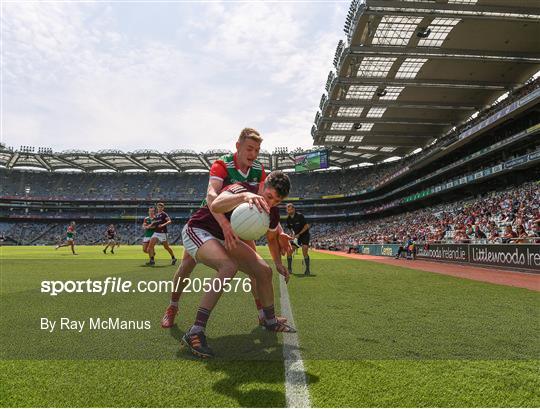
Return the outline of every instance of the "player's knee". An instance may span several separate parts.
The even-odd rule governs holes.
[[[272,268],[268,265],[264,265],[263,267],[262,265],[257,275],[257,279],[268,281],[271,281],[272,279]]]

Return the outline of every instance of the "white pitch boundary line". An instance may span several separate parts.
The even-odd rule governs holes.
[[[298,335],[297,333],[285,333],[283,335],[283,351],[285,371],[285,381],[286,401],[287,407],[292,408],[300,408],[298,407],[310,408],[311,404],[303,360],[300,353]],[[280,290],[281,314],[288,318],[288,322],[291,326],[295,327],[287,286],[282,275],[280,275]]]

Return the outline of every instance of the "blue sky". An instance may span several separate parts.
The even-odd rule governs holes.
[[[349,0],[329,2],[145,2],[38,2],[4,2],[2,8],[2,141],[9,146],[34,145],[60,150],[77,148],[92,151],[103,149],[120,149],[126,151],[149,148],[164,151],[186,148],[202,151],[214,148],[233,148],[235,139],[244,126],[259,128],[264,138],[263,148],[271,152],[275,146],[307,147],[312,145],[310,131],[338,41],[344,37],[343,25],[349,4]]]

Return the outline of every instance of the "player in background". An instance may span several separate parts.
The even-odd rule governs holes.
[[[113,224],[110,224],[107,229],[105,234],[106,236],[107,244],[105,248],[104,247],[103,252],[105,255],[110,245],[111,247],[111,254],[114,254],[114,246],[118,246],[117,241],[117,233],[115,228]]]
[[[170,264],[175,265],[177,260],[172,249],[169,245],[167,235],[167,226],[173,222],[164,210],[166,206],[162,203],[157,203],[157,212],[155,215],[153,220],[155,225],[153,234],[151,238],[147,248],[148,252],[150,258],[149,265],[155,265],[155,247],[156,243],[160,242],[170,255],[172,260]]]
[[[155,225],[153,221],[155,214],[155,209],[153,206],[148,208],[148,216],[144,218],[142,226],[144,230],[143,242],[142,244],[143,252],[148,254],[148,248],[150,240],[154,233],[155,229]]]
[[[59,248],[63,247],[70,246],[73,255],[78,255],[75,253],[74,246],[74,237],[76,233],[75,228],[76,223],[73,221],[67,226],[66,237],[65,241],[63,244],[59,244],[55,247],[56,251]]]
[[[255,278],[251,283],[257,287],[264,313],[263,324],[267,330],[277,332],[296,332],[293,328],[278,320],[275,315],[272,279],[272,269],[250,245],[241,241],[230,250],[225,247],[224,233],[213,214],[221,214],[228,219],[235,208],[242,203],[247,203],[269,213],[270,225],[267,234],[268,246],[277,271],[284,276],[287,282],[289,276],[285,267],[282,263],[278,236],[279,212],[276,206],[288,195],[290,188],[289,178],[282,171],[273,171],[263,183],[255,186],[245,182],[227,186],[212,203],[211,212],[207,205],[193,214],[182,231],[183,242],[186,250],[195,259],[213,269],[217,272],[211,287],[202,297],[193,325],[181,340],[195,356],[208,358],[214,355],[206,340],[205,329],[211,313],[219,300],[224,286],[240,270]],[[216,280],[222,284],[216,285]]]
[[[304,275],[310,275],[310,261],[309,254],[310,234],[309,230],[310,226],[306,221],[304,215],[296,210],[292,203],[288,203],[286,207],[287,213],[286,225],[293,235],[293,240],[292,244],[297,248],[301,246],[304,259],[305,267]],[[292,250],[287,255],[288,268],[289,274],[292,274]]]
[[[224,155],[216,160],[211,167],[206,199],[203,204],[211,205],[222,189],[234,183],[245,182],[252,186],[256,186],[265,180],[266,176],[263,165],[257,159],[260,150],[260,146],[263,140],[258,131],[252,128],[245,128],[241,132],[236,143],[236,153]],[[197,263],[188,252],[184,251],[183,259],[173,279],[174,287],[170,302],[161,321],[161,327],[166,328],[173,327],[175,317],[178,312],[178,302],[183,290],[187,284],[185,278],[189,278]],[[223,214],[213,214],[223,232],[225,249],[229,250],[234,249],[241,241],[233,231],[229,221]],[[260,323],[263,317],[263,310],[257,292],[256,285],[253,285],[253,295],[258,312]],[[287,236],[283,233],[280,225],[280,242],[283,248],[289,245]],[[255,243],[251,241],[246,243],[255,250]]]

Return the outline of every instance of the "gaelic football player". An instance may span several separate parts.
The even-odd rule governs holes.
[[[182,236],[185,249],[194,259],[217,271],[215,279],[221,282],[220,286],[213,285],[203,296],[197,312],[195,322],[188,332],[183,336],[182,341],[194,355],[201,357],[212,357],[213,353],[207,344],[205,330],[210,314],[221,296],[223,284],[234,277],[239,269],[254,279],[264,312],[263,324],[266,329],[277,332],[294,332],[294,329],[277,319],[274,308],[274,297],[272,281],[272,269],[249,244],[238,241],[234,247],[227,249],[225,245],[225,235],[219,223],[213,215],[220,214],[229,219],[232,212],[240,203],[246,203],[270,214],[270,226],[267,234],[268,246],[277,271],[288,280],[288,273],[281,261],[279,241],[279,212],[276,206],[288,195],[290,188],[289,178],[282,171],[273,171],[263,183],[255,185],[244,182],[227,186],[212,203],[210,210],[207,204],[192,215],[182,231]]]
[[[142,247],[144,253],[148,253],[148,246],[152,236],[155,230],[155,225],[153,221],[155,214],[155,207],[148,207],[148,215],[143,221],[142,229],[144,229],[144,233]]]
[[[236,153],[222,156],[213,163],[210,170],[210,176],[206,199],[203,203],[211,205],[222,189],[234,183],[245,182],[252,186],[256,186],[265,180],[266,176],[263,165],[257,159],[263,139],[257,130],[250,128],[245,128],[241,132],[236,143]],[[174,290],[169,304],[161,321],[162,328],[169,328],[173,326],[175,317],[178,311],[178,302],[186,284],[184,280],[190,276],[197,263],[188,252],[184,251],[183,259],[174,277]],[[224,245],[227,250],[234,249],[240,241],[232,229],[229,220],[222,214],[213,214],[222,229],[224,237]],[[259,316],[259,323],[263,318],[263,310],[254,284],[253,293]],[[287,237],[280,235],[280,242],[283,247],[289,246]],[[255,250],[255,242],[247,242],[251,247]],[[282,234],[281,225],[279,228]]]
[[[154,232],[151,238],[147,248],[150,258],[149,265],[154,265],[155,263],[154,256],[155,258],[155,247],[156,243],[160,242],[170,255],[172,260],[170,264],[175,265],[177,260],[172,249],[169,245],[167,235],[167,226],[173,222],[168,215],[164,212],[165,206],[163,203],[157,203],[157,212],[155,215],[153,220],[155,224]]]
[[[104,247],[103,252],[105,255],[110,245],[111,247],[111,254],[114,254],[114,247],[117,246],[117,240],[116,242],[117,233],[115,228],[113,224],[110,224],[107,229],[105,234],[106,236],[107,244],[105,248]]]
[[[58,244],[55,248],[56,250],[61,247],[63,247],[70,246],[73,255],[78,255],[75,253],[74,246],[74,236],[76,233],[75,229],[75,225],[76,225],[74,221],[71,221],[67,228],[65,242],[62,244]]]

